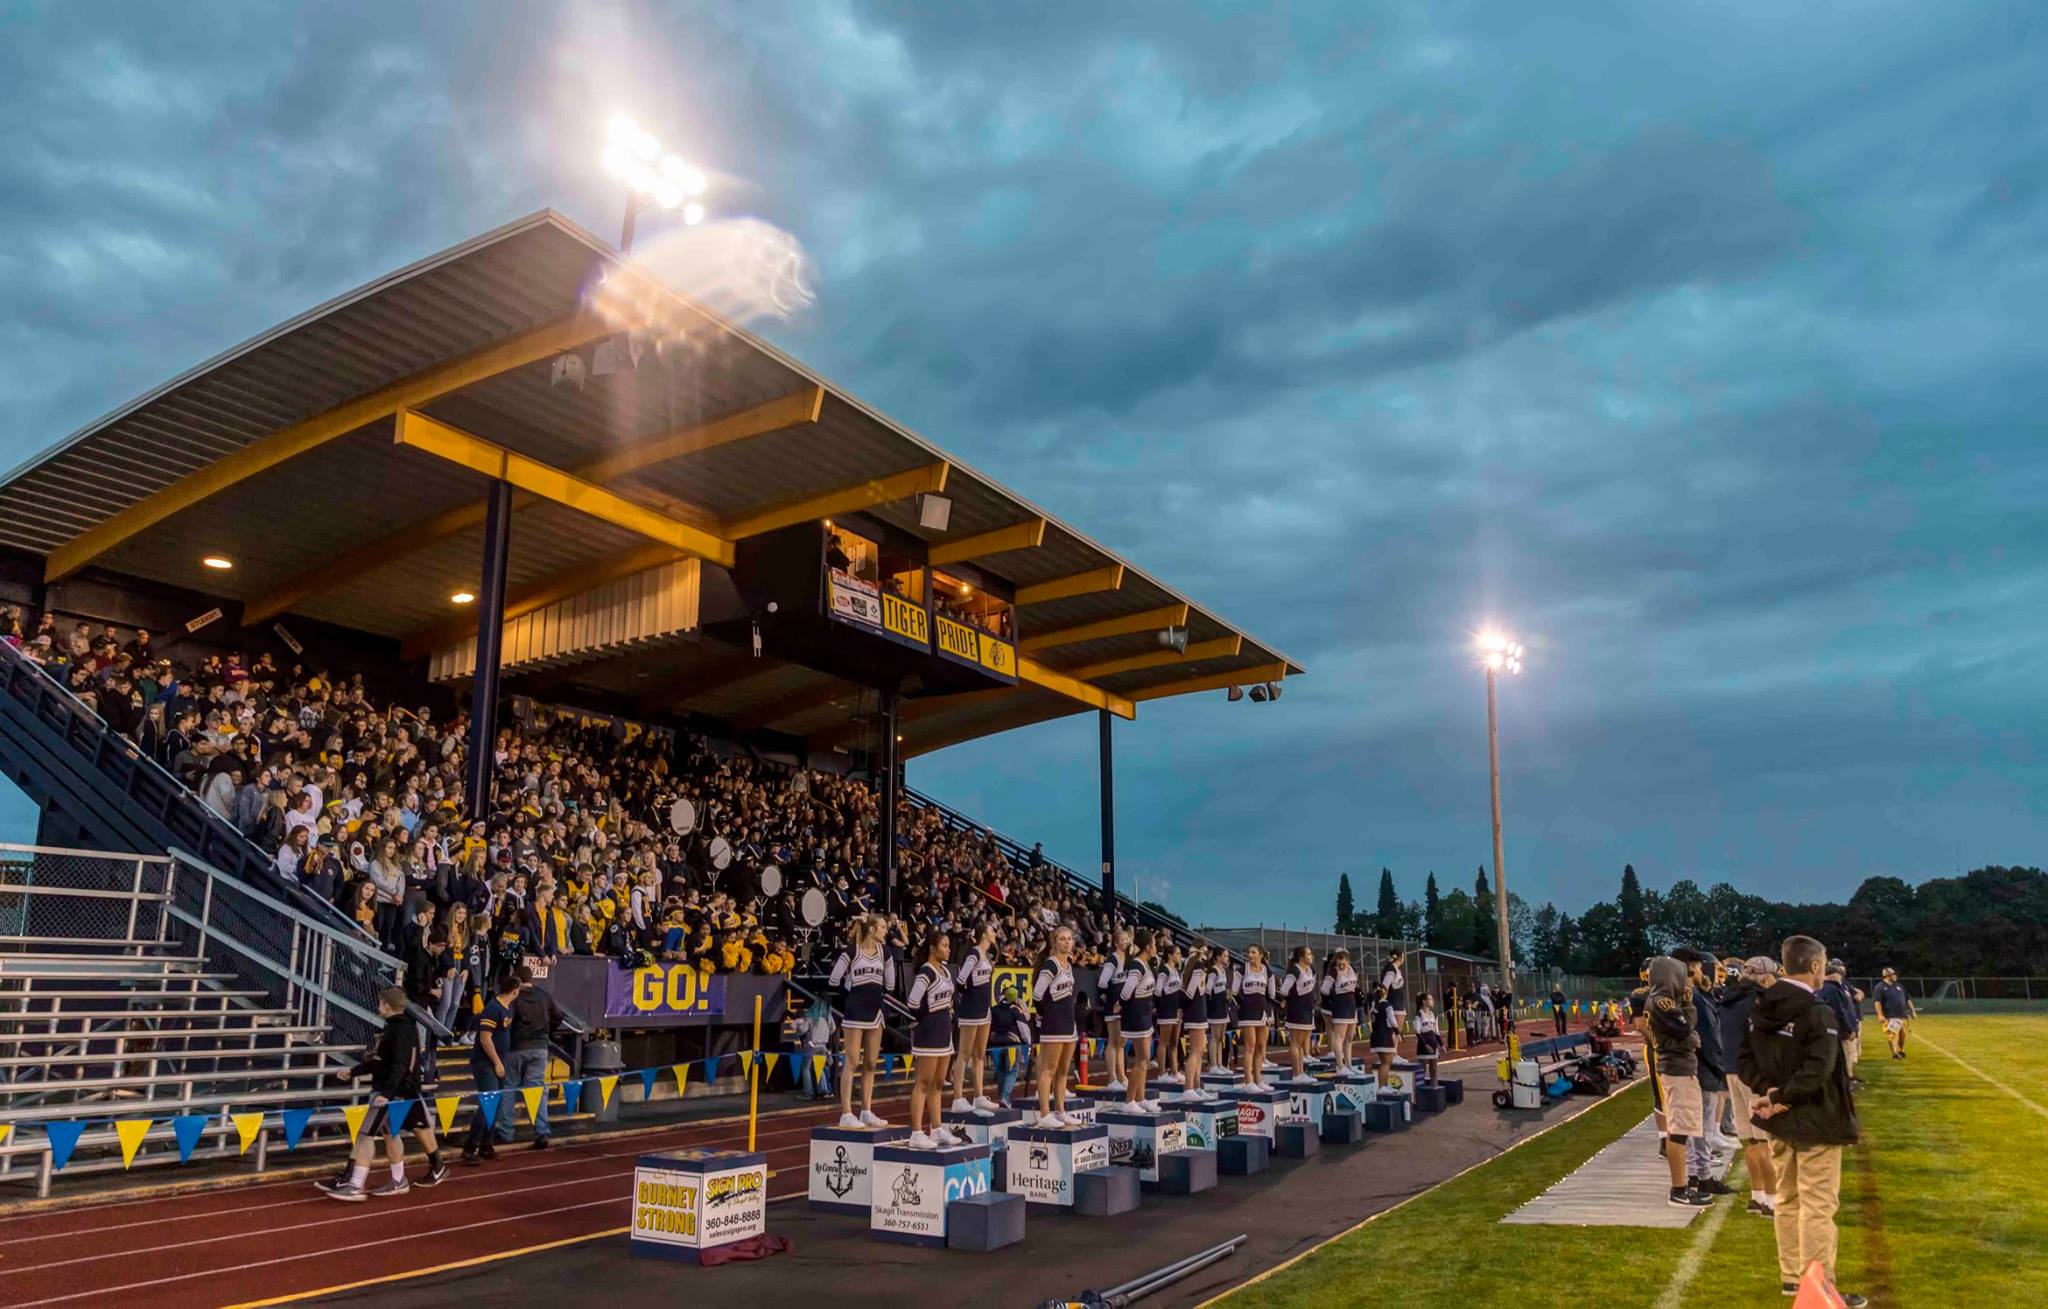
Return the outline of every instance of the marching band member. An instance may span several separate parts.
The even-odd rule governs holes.
[[[1210,963],[1207,988],[1210,1042],[1213,1061],[1220,1067],[1228,1065],[1227,1045],[1233,1025],[1234,1000],[1232,995],[1235,973],[1228,950],[1219,947],[1214,950]]]
[[[956,990],[955,1002],[959,1047],[950,1076],[955,1094],[951,1107],[954,1112],[993,1111],[1001,1106],[986,1096],[985,1068],[993,997],[993,948],[996,930],[993,920],[984,919],[977,928],[974,945],[967,950],[955,974]],[[964,1097],[970,1076],[976,1093],[971,1103]]]
[[[1199,944],[1191,946],[1181,970],[1182,997],[1182,1016],[1187,1038],[1187,1055],[1180,1065],[1184,1088],[1179,1099],[1203,1099],[1201,1080],[1210,1032],[1208,951]]]
[[[895,989],[897,978],[895,962],[887,956],[882,942],[886,924],[880,915],[868,914],[855,919],[851,929],[851,944],[841,951],[830,974],[829,985],[842,991],[844,1019],[842,1025],[843,1066],[840,1079],[841,1127],[887,1127],[888,1123],[872,1112],[875,1077],[880,1054],[884,994]],[[852,1089],[857,1069],[862,1079],[861,1112],[857,1117],[852,1111]]]
[[[1076,986],[1070,962],[1075,938],[1071,927],[1061,925],[1053,935],[1050,954],[1037,965],[1032,996],[1039,1020],[1040,1043],[1036,1071],[1039,1114],[1037,1125],[1058,1128],[1080,1125],[1078,1121],[1065,1119],[1066,1079],[1073,1060],[1077,1035],[1075,1013]]]
[[[1305,944],[1293,950],[1289,968],[1279,983],[1277,994],[1284,1018],[1294,1079],[1305,1078],[1305,1063],[1311,1038],[1314,1032],[1317,1000],[1317,980],[1313,967],[1313,951]]]
[[[1151,931],[1136,933],[1132,954],[1124,969],[1119,999],[1126,1037],[1134,1042],[1133,1058],[1126,1070],[1129,1085],[1125,1097],[1129,1109],[1159,1113],[1158,1102],[1146,1100],[1145,1094],[1153,1037],[1157,989],[1157,977],[1152,966],[1156,956],[1156,939]]]
[[[907,1002],[915,1021],[912,1045],[913,1081],[910,1096],[911,1147],[928,1149],[966,1143],[940,1122],[940,1108],[947,1069],[953,1053],[953,1005],[955,985],[950,964],[951,950],[950,935],[936,931],[925,941]]]
[[[1105,1089],[1118,1093],[1126,1089],[1124,1043],[1120,1010],[1122,973],[1130,954],[1132,935],[1129,929],[1119,928],[1115,932],[1113,948],[1104,963],[1098,978],[1098,994],[1101,1001],[1106,1032],[1105,1050],[1108,1079]]]
[[[1330,1046],[1339,1071],[1349,1070],[1352,1052],[1351,1047],[1358,1016],[1358,975],[1351,965],[1348,950],[1340,949],[1331,954],[1326,961],[1320,988],[1329,1023]]]
[[[1267,956],[1262,946],[1250,945],[1245,950],[1246,965],[1232,978],[1232,992],[1238,1003],[1237,1028],[1242,1044],[1242,1058],[1248,1089],[1263,1090],[1264,1059],[1270,1031],[1273,980],[1267,967]]]
[[[1157,1080],[1162,1086],[1186,1086],[1181,1070],[1181,1049],[1182,1019],[1185,1003],[1182,973],[1183,956],[1180,946],[1169,939],[1161,952],[1157,978],[1158,995],[1155,1008],[1156,1041],[1160,1070]]]
[[[1398,1041],[1398,1024],[1386,988],[1379,986],[1374,989],[1371,1007],[1369,1033],[1369,1047],[1374,1057],[1378,1085],[1385,1086],[1391,1084],[1392,1064]]]

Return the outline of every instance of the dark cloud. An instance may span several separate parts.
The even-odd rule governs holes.
[[[817,260],[820,304],[780,342],[843,384],[1157,571],[1310,666],[1278,705],[1162,702],[1119,731],[1122,866],[1214,918],[1323,919],[1337,872],[1392,866],[1411,895],[1428,869],[1461,886],[1487,856],[1482,697],[1463,650],[1471,626],[1496,615],[1525,633],[1532,666],[1503,696],[1511,879],[1528,894],[1576,903],[1608,891],[1620,865],[1820,899],[1873,872],[1920,876],[1975,862],[2038,862],[2042,655],[2027,620],[2048,596],[2040,349],[2048,292],[2048,115],[2037,89],[2048,37],[2039,8],[1578,7],[1563,14],[1469,3],[1194,10],[1185,5],[935,6],[845,2],[799,6],[468,5],[324,7],[254,24],[244,6],[16,8],[0,51],[1,383],[11,398],[5,464],[215,352],[368,278],[546,204],[609,234],[618,200],[590,163],[595,123],[632,108],[719,171],[724,201],[796,232]],[[1094,862],[1091,725],[1074,718],[916,763],[917,782],[1087,868]]]

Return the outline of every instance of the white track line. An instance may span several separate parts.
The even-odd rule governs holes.
[[[1708,1253],[1728,1215],[1740,1201],[1740,1191],[1731,1203],[1715,1205],[1682,1256],[1663,1292],[1655,1303],[1654,1309],[1683,1309],[1685,1294],[1698,1274]]]
[[[1915,1033],[1911,1039],[1928,1046],[1956,1063],[1967,1071],[2044,1118],[2048,1118],[2048,1108],[2023,1094],[1965,1060],[1924,1035]]]

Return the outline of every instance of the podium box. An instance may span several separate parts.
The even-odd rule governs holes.
[[[1029,1203],[1070,1208],[1075,1202],[1074,1182],[1077,1175],[1109,1166],[1109,1128],[1098,1124],[1071,1128],[1012,1127],[1006,1142],[1007,1168],[1005,1191],[1024,1197]]]
[[[1347,1108],[1362,1114],[1365,1106],[1377,1100],[1378,1088],[1376,1077],[1369,1073],[1353,1071],[1339,1074],[1328,1084],[1334,1107]]]
[[[1203,1100],[1177,1102],[1173,1107],[1185,1117],[1184,1149],[1215,1150],[1221,1140],[1236,1135],[1238,1128],[1238,1111],[1235,1102],[1221,1098],[1208,1098]]]
[[[938,1247],[947,1245],[949,1211],[953,1202],[990,1192],[992,1179],[989,1146],[981,1144],[922,1150],[901,1144],[885,1144],[874,1147],[870,1235],[882,1241]]]
[[[1159,1181],[1159,1156],[1185,1148],[1186,1123],[1184,1114],[1176,1108],[1156,1113],[1105,1109],[1098,1113],[1097,1122],[1109,1131],[1109,1163],[1129,1166],[1138,1170],[1141,1180],[1149,1183]]]
[[[823,1126],[812,1130],[808,1182],[808,1204],[811,1210],[869,1217],[874,1148],[903,1141],[911,1135],[908,1127],[900,1126],[876,1129]]]
[[[991,1146],[1005,1139],[1010,1128],[1023,1122],[1025,1114],[1019,1109],[1002,1109],[994,1111],[946,1111],[941,1113],[941,1122],[964,1131],[975,1144]]]
[[[1242,1085],[1244,1080],[1243,1075],[1231,1069],[1211,1069],[1204,1072],[1200,1080],[1202,1090],[1217,1090]]]
[[[767,1166],[764,1153],[699,1150],[679,1150],[641,1155],[636,1162],[629,1244],[632,1255],[693,1263],[700,1262],[703,1252],[749,1239],[765,1231]]]
[[[1405,1089],[1382,1088],[1377,1095],[1380,1102],[1395,1106],[1401,1122],[1405,1125],[1413,1120],[1413,1100],[1412,1093]]]
[[[1236,1086],[1224,1092],[1223,1098],[1235,1104],[1238,1112],[1237,1135],[1260,1136],[1271,1146],[1276,1140],[1276,1125],[1288,1102],[1288,1093],[1277,1088],[1258,1090]]]
[[[1279,1088],[1287,1092],[1288,1101],[1283,1114],[1284,1119],[1309,1122],[1318,1132],[1333,1090],[1328,1083],[1315,1078],[1289,1079]]]
[[[1098,1107],[1097,1101],[1087,1094],[1079,1092],[1070,1092],[1066,1098],[1065,1116],[1087,1123],[1093,1123]],[[1013,1108],[1021,1114],[1021,1120],[1024,1125],[1035,1126],[1040,1113],[1036,1095],[1013,1098]]]

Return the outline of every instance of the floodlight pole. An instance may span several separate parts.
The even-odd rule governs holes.
[[[622,254],[630,254],[635,233],[637,215],[640,205],[637,196],[629,195],[622,226],[620,249]]]
[[[1503,983],[1511,996],[1514,990],[1507,888],[1505,878],[1501,808],[1500,772],[1496,701],[1496,670],[1489,662],[1486,671],[1488,734],[1491,792],[1491,811],[1498,947],[1502,966]]]
[[[512,503],[512,484],[501,479],[491,482],[487,504],[480,592],[477,598],[478,616],[465,789],[471,820],[488,822],[495,747],[496,711],[499,692]]]
[[[894,913],[897,901],[897,863],[896,834],[898,785],[898,749],[899,697],[898,688],[892,685],[881,688],[879,694],[879,716],[882,735],[880,755],[882,776],[879,786],[879,832],[881,852],[884,912]]]
[[[1099,711],[1099,765],[1101,824],[1101,879],[1105,903],[1113,927],[1121,919],[1117,898],[1115,876],[1113,771],[1112,750],[1112,715],[1106,708]]]

